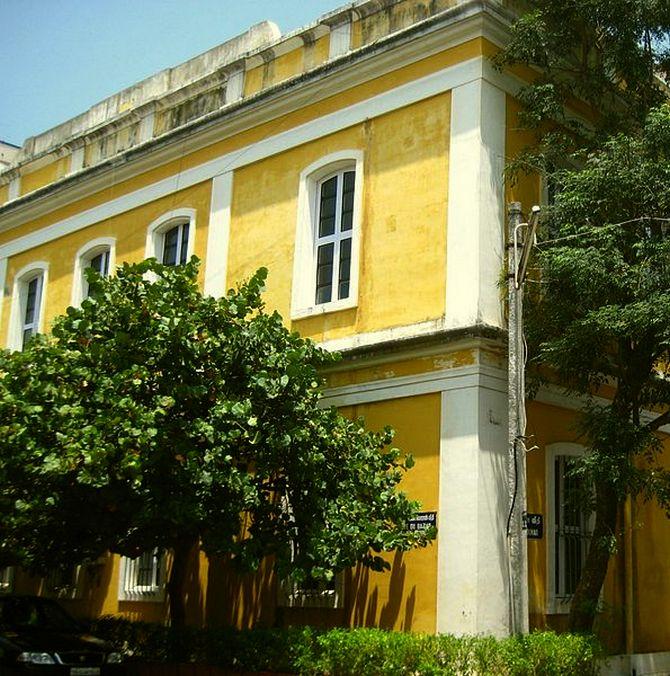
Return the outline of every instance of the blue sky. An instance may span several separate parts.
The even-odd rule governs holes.
[[[311,22],[319,16],[347,2],[340,0],[153,0],[0,0],[0,139],[19,145],[28,137],[41,132],[85,110],[98,101],[164,68],[173,66],[242,32],[252,25],[265,19],[273,20],[284,33]]]

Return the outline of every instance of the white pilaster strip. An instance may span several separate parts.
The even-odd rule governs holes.
[[[226,96],[226,103],[234,102],[242,99],[244,90],[245,70],[239,70],[232,73],[227,80],[225,98]]]
[[[480,78],[452,89],[449,165],[447,248],[446,324],[450,328],[482,323],[502,327],[502,314],[498,282],[504,254],[504,186],[503,182],[506,102],[504,91]]]
[[[74,149],[70,157],[70,163],[69,172],[70,174],[75,173],[83,168],[84,164],[85,154],[85,148],[83,145]]]
[[[212,187],[209,222],[206,260],[205,265],[204,293],[218,298],[226,294],[226,281],[233,181],[233,172],[229,171],[214,177],[212,181]]]
[[[479,383],[473,386],[442,392],[440,459],[440,495],[438,521],[438,557],[437,630],[439,633],[508,635],[508,591],[505,537],[507,495],[506,480],[506,393],[481,387]]]
[[[141,143],[150,140],[154,136],[154,131],[155,111],[150,111],[141,119],[139,129],[139,142]]]
[[[350,49],[351,41],[351,21],[347,21],[332,27],[330,31],[329,52],[329,60],[347,53]]]
[[[7,267],[8,259],[5,257],[0,257],[0,325],[2,321],[2,313],[5,301],[6,296],[8,296],[6,287],[7,279]]]
[[[20,182],[21,180],[19,176],[10,181],[8,189],[8,201],[16,199],[20,196]]]

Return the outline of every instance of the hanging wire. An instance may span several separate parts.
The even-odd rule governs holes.
[[[591,237],[596,236],[604,231],[608,231],[620,227],[633,224],[638,224],[642,222],[655,222],[670,223],[670,218],[642,216],[640,217],[602,226],[594,227],[594,229],[587,232],[577,233],[540,242],[536,242],[534,246],[541,248],[555,245],[562,242],[585,237]]]

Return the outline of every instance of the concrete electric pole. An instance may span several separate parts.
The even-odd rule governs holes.
[[[509,562],[510,624],[512,634],[527,633],[529,629],[528,578],[527,545],[524,521],[526,508],[526,448],[524,443],[525,427],[525,410],[524,371],[525,365],[523,331],[523,284],[540,211],[538,206],[533,207],[529,224],[522,223],[521,203],[513,202],[508,205],[508,411],[509,418],[508,437],[508,478],[509,508],[507,528]],[[525,230],[522,242],[519,235]]]

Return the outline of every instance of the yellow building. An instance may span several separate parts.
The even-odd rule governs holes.
[[[370,427],[395,426],[398,444],[418,460],[402,487],[436,517],[439,535],[432,548],[393,556],[391,573],[348,571],[334,589],[317,596],[282,588],[268,571],[248,579],[235,579],[221,562],[193,557],[188,608],[190,622],[239,624],[307,622],[325,625],[370,625],[414,631],[504,635],[509,632],[507,517],[507,389],[505,324],[499,284],[504,256],[505,202],[519,198],[527,207],[540,199],[539,181],[531,178],[512,188],[503,184],[503,165],[527,141],[517,129],[515,97],[525,73],[496,73],[488,59],[505,40],[511,16],[502,0],[358,0],[287,36],[267,21],[205,53],[113,95],[81,115],[28,140],[0,176],[0,271],[4,292],[0,308],[0,336],[6,347],[17,350],[34,331],[48,331],[51,319],[87,295],[83,269],[92,266],[111,275],[115,264],[151,256],[176,264],[193,254],[201,257],[203,291],[216,297],[263,265],[270,271],[265,300],[295,330],[345,357],[330,373],[326,402],[365,419]],[[532,627],[562,627],[588,529],[587,516],[562,513],[566,458],[580,452],[571,429],[578,403],[546,389],[529,408],[529,427],[539,448],[528,455],[528,511],[543,516],[543,537],[528,541],[530,614]],[[653,505],[634,505],[625,545],[612,564],[603,595],[608,636],[613,647],[670,659],[670,595],[670,523]],[[152,620],[167,618],[163,584],[165,561],[150,554],[135,562],[110,556],[77,572],[77,581],[37,580],[5,570],[3,587],[61,594],[81,614],[111,613]],[[571,534],[556,526],[565,518],[573,518]]]

